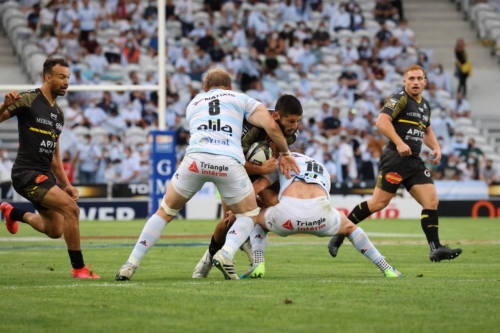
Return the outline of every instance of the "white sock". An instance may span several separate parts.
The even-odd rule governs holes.
[[[354,245],[356,249],[364,255],[371,261],[376,265],[380,260],[384,258],[378,251],[369,239],[366,234],[362,228],[358,227],[352,234],[348,236],[349,241]]]
[[[163,230],[168,223],[161,217],[155,214],[153,214],[146,223],[140,236],[128,260],[131,263],[137,266],[139,265],[141,261],[149,250],[151,248],[156,244],[161,235]]]
[[[232,260],[236,252],[245,241],[249,237],[251,232],[254,227],[254,220],[248,216],[244,216],[236,219],[233,225],[230,229],[226,236],[226,240],[224,245],[222,248],[227,256]]]
[[[267,243],[267,231],[262,228],[259,224],[256,224],[250,235],[250,238],[253,252],[254,264],[257,264],[264,261],[264,257],[265,247]]]

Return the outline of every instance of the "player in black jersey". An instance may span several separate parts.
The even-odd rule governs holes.
[[[299,100],[295,96],[289,95],[283,95],[278,100],[274,110],[269,110],[281,129],[287,141],[288,146],[292,145],[296,140],[297,130],[298,124],[302,116],[302,107]],[[212,258],[215,253],[221,249],[225,242],[226,236],[231,224],[226,221],[226,215],[229,209],[222,201],[223,214],[222,218],[217,224],[208,249],[195,268],[192,277],[195,278],[206,278],[211,269]],[[245,121],[243,125],[241,143],[245,155],[252,144],[259,141],[269,142],[273,146],[269,137],[265,131],[260,128],[256,127]],[[265,162],[261,166],[245,161],[245,168],[253,183],[261,175],[269,174],[275,171],[276,167],[276,159],[273,157]],[[268,206],[273,206],[278,202],[267,202],[268,198],[275,201],[275,197],[269,193],[277,190],[274,188],[263,190],[259,195],[260,199]],[[242,247],[246,247],[245,249],[250,261],[252,251],[249,243],[244,243]],[[277,149],[274,155],[278,156]]]
[[[58,142],[64,123],[64,114],[61,108],[56,103],[57,96],[64,96],[68,87],[70,73],[67,62],[60,58],[45,60],[43,71],[44,81],[41,88],[19,94],[15,91],[7,93],[3,102],[0,106],[0,123],[16,115],[18,120],[19,140],[18,154],[12,169],[12,185],[19,194],[30,201],[39,213],[35,214],[16,208],[5,202],[0,205],[0,209],[6,218],[6,227],[10,233],[15,234],[18,230],[18,221],[29,224],[36,230],[47,235],[51,238],[60,238],[63,234],[68,247],[68,251],[73,268],[71,276],[79,278],[100,278],[84,265],[80,244],[79,221],[78,190],[71,185],[64,171]],[[56,178],[61,182],[61,189],[56,185]]]
[[[430,247],[430,261],[438,262],[444,259],[454,259],[462,253],[461,249],[451,249],[440,244],[438,233],[438,219],[437,210],[439,202],[435,186],[430,173],[419,156],[423,142],[432,150],[430,163],[437,165],[441,159],[441,151],[431,126],[430,119],[431,115],[429,103],[422,96],[422,92],[427,82],[425,78],[425,70],[417,65],[411,65],[404,72],[404,90],[392,96],[383,107],[377,121],[376,126],[390,141],[383,151],[379,164],[379,170],[378,180],[372,198],[357,205],[351,212],[348,217],[354,224],[361,222],[372,214],[385,208],[393,197],[401,184],[405,187],[412,196],[422,206],[421,225]],[[333,236],[328,245],[331,256],[335,257],[344,239],[344,236]]]

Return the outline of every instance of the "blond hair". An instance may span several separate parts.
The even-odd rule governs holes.
[[[422,66],[418,65],[415,64],[415,65],[408,66],[404,72],[404,76],[406,77],[406,74],[410,71],[417,70],[421,70],[423,73],[424,78],[426,78],[426,72],[424,68]]]
[[[230,76],[229,73],[222,69],[211,69],[213,70],[209,70],[205,77],[203,81],[205,87],[209,90],[213,87],[222,87],[229,88],[231,85],[232,81]]]

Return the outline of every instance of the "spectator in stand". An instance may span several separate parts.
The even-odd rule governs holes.
[[[363,36],[361,39],[360,44],[357,49],[358,51],[359,58],[361,61],[370,59],[372,56],[372,49],[370,44],[370,40],[367,36]]]
[[[354,164],[354,151],[349,138],[346,131],[340,131],[340,139],[341,141],[338,150],[338,159],[341,167],[341,171],[342,181],[347,181],[357,178],[353,176],[352,168]]]
[[[181,0],[176,3],[174,14],[182,24],[182,34],[185,38],[193,28],[192,7],[192,0]]]
[[[466,100],[464,96],[461,92],[457,92],[456,97],[455,99],[450,101],[450,105],[449,108],[451,113],[454,118],[459,117],[465,117],[470,118],[470,105],[467,99]]]
[[[107,133],[118,136],[123,134],[127,129],[127,124],[124,120],[122,116],[118,113],[119,112],[114,110],[109,113],[109,118],[108,116],[107,120],[100,124],[100,127],[106,130]]]
[[[84,125],[90,128],[90,127],[94,126],[98,126],[108,118],[108,115],[101,108],[97,107],[95,99],[91,99],[88,104],[88,106],[84,111]]]
[[[89,70],[85,72],[84,71],[84,75],[88,78],[91,77],[95,74],[104,73],[107,69],[109,65],[108,61],[104,55],[101,46],[97,46],[99,47],[96,47],[95,52],[91,54],[87,57],[87,65],[89,66]]]
[[[335,31],[337,32],[341,30],[347,29],[351,30],[351,15],[346,9],[346,8],[345,4],[341,3],[339,7],[338,12],[334,12],[331,17],[330,22],[330,29]]]
[[[43,37],[43,38],[38,41],[37,46],[38,46],[43,49],[48,58],[57,53],[59,49],[59,42],[57,38],[56,38],[51,30],[44,30]]]
[[[439,179],[444,180],[460,180],[460,171],[457,166],[460,161],[453,153],[448,154],[448,159],[447,163],[441,163],[438,168],[441,178]]]
[[[69,0],[64,0],[62,6],[57,13],[55,21],[56,21],[56,33],[60,38],[67,35],[69,33],[76,27],[78,26],[78,14],[72,8]]]
[[[190,76],[185,73],[185,69],[184,66],[179,66],[181,67],[177,68],[177,72],[173,74],[170,81],[170,85],[172,89],[172,93],[181,93],[181,92],[189,90],[191,87],[191,80]]]
[[[33,31],[37,31],[38,21],[39,23],[40,11],[41,11],[39,2],[33,5],[33,10],[28,16],[27,21],[28,27],[32,29]]]
[[[210,57],[212,61],[213,62],[217,64],[223,62],[224,59],[226,55],[225,53],[220,46],[220,41],[219,39],[215,39],[214,41],[214,45],[213,46],[209,52]]]
[[[288,47],[292,47],[294,43],[295,35],[295,30],[290,24],[286,23],[285,22],[283,29],[280,33],[280,37],[285,41],[285,45]]]
[[[349,90],[353,90],[358,88],[357,87],[359,83],[358,75],[356,74],[356,70],[355,66],[352,62],[351,64],[347,64],[343,71],[341,75],[341,78],[345,79],[345,83],[346,83]],[[353,103],[353,101],[350,102]]]
[[[419,52],[418,54],[417,65],[418,65],[422,67],[428,72],[429,70],[429,66],[430,66],[428,57],[427,56],[424,52]]]
[[[413,30],[408,27],[408,23],[406,19],[401,19],[399,26],[393,31],[393,35],[406,47],[406,46],[410,46],[415,44],[415,36]]]
[[[66,151],[63,153],[62,162],[63,168],[69,182],[72,183],[74,182],[74,175],[75,167],[79,157],[79,151],[76,152],[72,158],[70,152]]]
[[[81,184],[95,184],[96,175],[97,167],[98,162],[101,157],[101,151],[96,145],[92,143],[90,135],[84,135],[83,141],[79,149],[79,178]]]
[[[442,90],[446,91],[450,93],[450,95],[453,95],[453,89],[451,79],[447,73],[443,71],[443,68],[441,64],[438,64],[432,71],[432,72],[429,78],[429,81],[434,82],[437,90]]]
[[[240,0],[233,0],[231,1],[227,1],[222,5],[220,13],[221,26],[225,29],[229,29],[232,25],[233,23],[237,21],[238,12],[239,12],[241,7],[242,1]]]
[[[9,155],[7,149],[6,150],[5,148],[0,150],[0,179],[1,177],[1,173],[5,173],[4,172],[8,174],[7,179],[10,179],[10,173],[14,164],[9,158]]]
[[[68,62],[77,63],[79,62],[83,55],[83,50],[80,45],[73,31],[71,31],[60,41],[60,46],[64,49],[65,53],[65,58]]]
[[[125,147],[124,150],[125,157],[121,160],[121,166],[120,181],[124,183],[135,183],[139,174],[140,168],[140,161],[134,153],[133,155],[130,147]]]
[[[315,119],[318,124],[319,127],[322,128],[322,124],[325,119],[333,116],[333,111],[330,106],[329,102],[326,101],[322,103],[321,108]]]
[[[385,21],[385,20],[380,24],[381,30],[378,31],[375,36],[375,42],[380,48],[380,44],[384,42],[389,42],[391,37],[392,37],[392,33],[387,29],[387,25]]]
[[[233,52],[231,57],[226,57],[226,67],[231,75],[233,77],[234,77],[238,76],[241,72],[242,66],[242,62],[240,54],[235,50]]]
[[[297,38],[294,39],[293,47],[288,48],[287,53],[288,62],[293,66],[297,66],[298,65],[298,61],[300,57],[304,52],[304,49],[301,41]]]
[[[333,85],[331,91],[331,95],[336,101],[341,100],[349,100],[350,96],[349,87],[348,89],[347,80],[342,76],[337,79],[337,83]]]
[[[406,49],[407,48],[403,48],[401,54],[396,58],[395,63],[394,62],[396,72],[401,75],[404,75],[405,70],[410,66],[415,64],[415,62],[414,58],[409,55]]]
[[[267,35],[265,31],[260,31],[257,36],[252,45],[252,47],[256,49],[259,55],[264,55],[267,48],[268,48],[269,44],[268,40],[267,39]]]
[[[247,46],[246,34],[244,29],[236,22],[234,22],[231,29],[227,33],[228,38],[230,39],[233,45],[233,46],[246,48]]]
[[[447,145],[449,143],[454,133],[454,123],[452,119],[448,115],[448,111],[441,109],[439,116],[432,119],[432,128],[434,132],[436,137],[442,137]]]
[[[80,43],[81,47],[84,49],[85,55],[95,53],[95,49],[99,46],[100,46],[96,38],[96,34],[94,31],[90,31],[92,32],[89,32],[87,37],[86,40],[81,40]]]
[[[45,36],[45,31],[49,31],[53,36],[54,32],[54,27],[56,12],[56,1],[50,1],[45,8],[41,9],[38,20],[37,25],[36,31],[40,33],[40,36]]]
[[[307,74],[303,72],[299,72],[300,78],[299,86],[296,90],[296,94],[298,97],[302,97],[307,99],[311,97],[313,93],[309,80],[307,78]]]
[[[143,128],[147,128],[151,126],[158,127],[158,118],[157,109],[154,104],[150,101],[146,105],[142,114],[142,126]]]
[[[372,134],[368,140],[367,149],[366,147],[367,152],[373,155],[381,156],[383,148],[387,145],[387,143],[383,136],[380,133],[377,127],[375,125],[372,129],[373,136]]]
[[[436,92],[435,84],[433,82],[429,82],[428,85],[428,89],[424,90],[423,92],[423,96],[429,103],[431,110],[435,109],[439,107],[440,107],[440,99]],[[453,117],[453,112],[452,115]]]
[[[383,81],[385,78],[385,72],[381,64],[379,59],[374,59],[372,62],[371,67],[371,71],[375,76],[376,79],[379,80]]]
[[[183,50],[182,43],[179,36],[175,40],[174,45],[170,46],[169,46],[167,54],[168,54],[168,63],[173,64],[175,64],[177,60],[178,59],[182,56]]]
[[[469,165],[471,160],[476,174],[479,168],[484,162],[485,157],[484,154],[481,149],[475,146],[475,139],[473,138],[469,138],[468,140],[468,144],[467,149],[461,151],[460,156],[464,162],[465,160]],[[473,178],[476,179],[478,178]]]
[[[258,11],[254,10],[253,9],[248,17],[248,22],[246,27],[247,33],[250,38],[255,38],[257,33],[261,31],[263,31],[267,34],[269,31],[269,24],[267,16],[267,13],[262,13]]]
[[[268,108],[273,108],[275,100],[272,96],[268,91],[264,89],[262,82],[258,80],[256,80],[253,84],[254,88],[250,94],[249,92],[249,95],[263,104]]]
[[[456,92],[461,92],[465,97],[467,93],[466,81],[468,77],[472,74],[472,67],[465,49],[466,45],[463,39],[457,39],[455,50],[455,76],[459,79],[459,84]]]
[[[90,0],[82,0],[82,4],[78,11],[78,15],[80,23],[80,40],[87,40],[88,36],[91,31],[95,31],[96,27],[97,12],[95,10],[90,4]]]
[[[285,41],[281,38],[279,33],[277,31],[273,31],[270,36],[268,40],[268,44],[265,51],[265,55],[269,57],[273,57],[284,54],[285,49]]]
[[[438,179],[441,177],[441,176],[438,170],[439,166],[437,165],[432,164],[430,161],[431,160],[429,151],[422,151],[420,155],[421,158],[424,163],[425,167],[429,170],[433,178]]]
[[[297,22],[301,19],[299,17],[297,14],[297,8],[294,3],[290,0],[285,0],[284,2],[280,2],[278,9],[278,13],[277,18],[278,18],[278,22],[282,22],[286,21]]]
[[[122,52],[121,58],[121,62],[122,66],[125,66],[129,64],[138,64],[140,59],[140,49],[135,46],[132,40],[128,39]]]
[[[359,89],[361,95],[364,95],[370,92],[374,95],[376,99],[380,99],[384,96],[382,96],[383,92],[383,82],[379,80],[376,79],[375,74],[371,73],[370,73],[365,81],[361,82]]]
[[[157,35],[158,24],[153,15],[149,15],[140,25],[140,33],[142,38],[151,38],[156,35]]]
[[[211,36],[211,34],[208,34],[207,31],[205,24],[202,20],[201,22],[198,23],[198,27],[197,27],[189,32],[188,35],[188,36],[194,43],[198,43],[199,40],[208,35]]]
[[[128,127],[139,126],[140,126],[141,120],[141,112],[138,108],[134,108],[133,102],[129,102],[125,107],[125,108],[119,110],[120,114],[120,115],[127,125]]]
[[[387,20],[389,19],[391,20],[395,20],[394,15],[398,14],[397,13],[397,9],[393,7],[389,1],[387,0],[377,0],[377,3],[373,12],[375,19],[376,20],[381,24]]]
[[[84,119],[81,111],[76,101],[72,100],[68,102],[68,107],[64,109],[65,120],[65,124],[69,129],[73,128],[77,126],[83,125],[84,121]]]
[[[240,76],[239,75],[240,81],[240,86],[243,92],[249,89],[252,82],[259,79],[261,75],[261,64],[257,56],[257,51],[252,48],[250,52],[248,57],[242,57],[242,64]]]
[[[311,43],[309,40],[305,40],[304,43],[303,48],[304,52],[299,56],[298,61],[298,65],[299,71],[306,73],[313,73],[315,68],[315,66],[317,63],[317,59],[315,55],[311,52]]]
[[[191,64],[191,72],[190,76],[192,80],[201,81],[203,72],[204,74],[212,64],[212,60],[209,54],[206,53],[205,50],[196,45],[195,48],[195,55]]]
[[[349,135],[359,135],[360,133],[360,129],[365,125],[363,120],[362,117],[357,117],[357,110],[353,108],[351,109],[350,109],[346,117],[343,118],[341,123],[342,127],[348,136]]]
[[[116,113],[118,112],[118,108],[116,104],[112,101],[111,94],[111,93],[107,91],[103,93],[103,98],[101,102],[97,104],[97,107],[101,108],[105,113],[109,115],[112,113]]]
[[[350,38],[346,40],[346,42],[345,46],[342,46],[339,53],[339,56],[341,60],[342,65],[346,66],[347,64],[356,63],[359,59],[359,55],[358,50],[354,45],[351,39]]]
[[[96,12],[96,23],[98,28],[99,26],[99,29],[105,29],[109,27],[113,16],[113,10],[109,4],[107,4],[106,0],[99,0],[99,4],[97,4],[94,8]]]
[[[316,125],[316,128],[310,131],[313,135],[313,139],[309,143],[308,147],[306,149],[304,154],[308,156],[321,163],[323,163],[323,157],[325,153],[325,149],[327,142],[326,138],[321,136],[322,135],[316,134],[319,132]],[[312,124],[315,125],[313,117],[308,121]]]
[[[333,160],[331,155],[328,153],[324,153],[323,158],[324,161],[323,164],[328,172],[330,176],[330,181],[332,182],[336,182],[337,180],[337,167]]]
[[[313,45],[315,45],[319,47],[326,46],[330,45],[330,35],[327,28],[326,23],[322,21],[322,22],[319,23],[318,29],[314,33],[312,37],[312,41]]]
[[[461,161],[463,162],[458,164],[457,168],[459,169],[460,173],[460,180],[462,181],[466,181],[478,179],[477,174],[477,172],[475,166],[475,162],[476,158],[472,155],[464,158],[466,159]]]
[[[196,44],[201,48],[208,52],[213,48],[215,39],[213,37],[213,30],[209,28],[210,29],[206,29],[206,33],[204,36],[200,38]]]
[[[178,72],[182,66],[184,69],[183,73],[191,73],[191,57],[188,48],[184,48],[182,52],[182,56],[177,59],[175,63],[175,68],[176,68]]]
[[[493,162],[491,159],[486,159],[486,164],[482,167],[481,168],[479,174],[479,179],[486,182],[489,185],[498,181],[498,171],[496,167],[494,167]]]
[[[351,16],[351,30],[354,31],[358,30],[365,29],[364,21],[364,17],[362,13],[361,9],[359,6],[355,6],[352,11]]]
[[[108,39],[108,44],[103,47],[103,53],[107,60],[109,64],[118,63],[118,65],[121,61],[121,55],[122,51],[121,50],[116,44],[113,39]]]
[[[461,151],[467,149],[468,145],[468,143],[464,140],[464,136],[462,132],[457,132],[452,141],[450,145],[450,148],[451,152],[458,156],[460,155]]]

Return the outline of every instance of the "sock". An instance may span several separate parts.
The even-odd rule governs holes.
[[[364,255],[377,266],[380,261],[384,258],[378,251],[369,239],[366,234],[362,228],[358,227],[352,234],[348,236],[349,241],[354,245],[356,249]]]
[[[437,210],[423,209],[421,217],[421,226],[426,236],[431,252],[441,246],[439,239],[438,232],[438,219]]]
[[[251,242],[252,246],[254,260],[253,261],[254,265],[264,261],[264,254],[265,248],[267,241],[267,231],[262,228],[259,224],[256,224],[250,235]]]
[[[12,220],[24,223],[28,223],[22,219],[25,213],[28,211],[13,207],[12,211],[11,209],[10,217]]]
[[[209,247],[209,252],[212,257],[222,248],[224,244],[219,243],[215,241],[214,236],[212,236],[211,241]]]
[[[68,252],[70,259],[72,267],[72,268],[76,269],[80,269],[84,267],[84,262],[82,253],[81,249],[80,251],[68,250]]]
[[[368,205],[366,201],[364,201],[356,206],[350,213],[347,218],[355,224],[357,224],[362,221],[369,217],[372,213],[369,210]]]
[[[232,260],[236,252],[245,241],[249,237],[251,232],[254,227],[254,220],[246,215],[241,217],[237,218],[233,225],[230,229],[226,237],[226,242],[222,248],[225,252],[224,254],[230,259]]]
[[[131,263],[138,266],[146,254],[156,243],[160,237],[163,230],[168,223],[161,217],[155,214],[153,214],[146,223],[140,236],[128,260]]]

